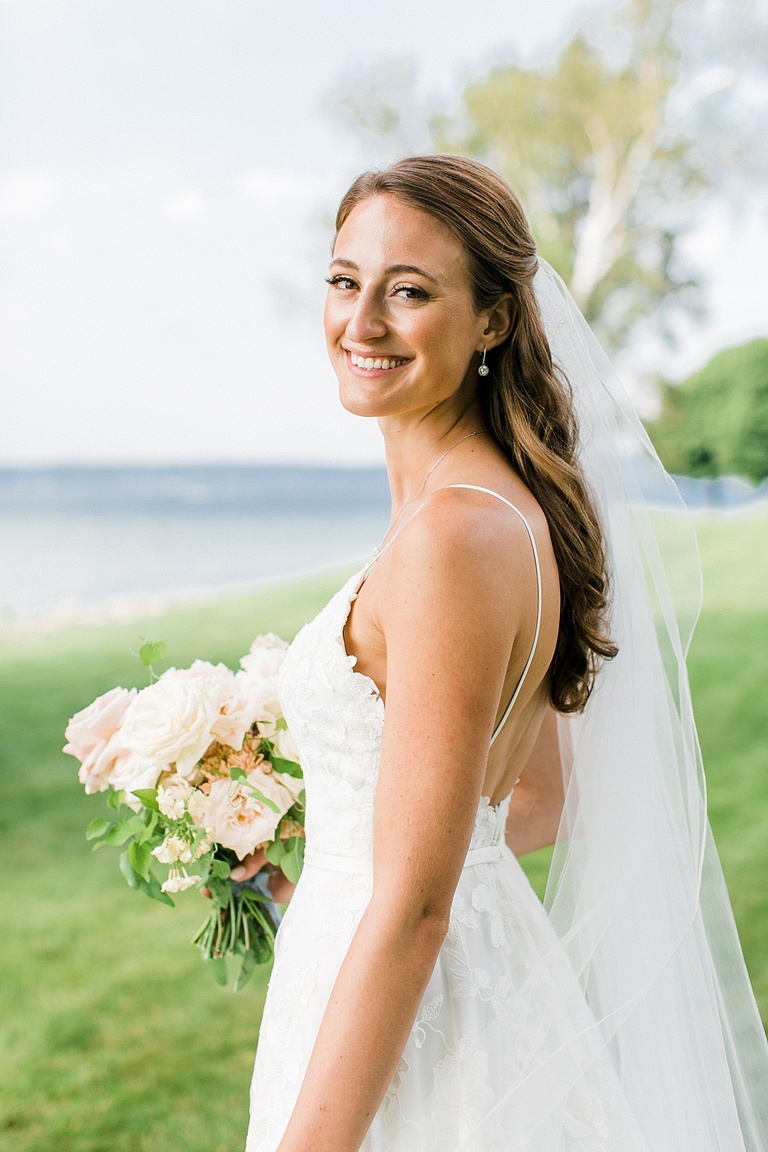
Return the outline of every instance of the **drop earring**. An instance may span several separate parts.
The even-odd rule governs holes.
[[[482,361],[478,369],[478,373],[481,377],[485,377],[489,375],[490,370],[486,363],[486,356],[487,350],[484,346],[482,354]]]

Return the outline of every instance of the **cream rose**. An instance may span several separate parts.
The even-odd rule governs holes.
[[[115,737],[132,702],[137,696],[137,690],[116,687],[96,699],[86,708],[75,714],[69,722],[65,732],[67,743],[62,751],[76,758],[82,763],[78,775],[87,793],[103,791],[110,785],[109,777],[117,757],[121,752],[121,745]]]
[[[241,750],[245,735],[251,727],[258,713],[265,705],[264,691],[257,681],[241,672],[236,675],[225,664],[214,665],[205,661],[197,660],[187,669],[170,668],[160,679],[175,679],[196,684],[205,695],[216,705],[219,714],[211,730],[213,739],[236,750]]]
[[[251,675],[260,680],[276,679],[289,645],[273,632],[256,637],[248,654],[241,658],[240,663],[242,668]]]
[[[136,790],[153,788],[167,766],[160,760],[142,755],[125,748],[120,732],[115,737],[118,750],[108,778],[109,785],[117,791],[125,791],[124,800],[127,805],[137,811],[142,807],[140,800],[131,794]]]
[[[296,744],[289,730],[287,729],[282,729],[277,731],[272,739],[276,755],[287,760],[299,763],[299,752]]]
[[[158,760],[167,765],[174,763],[179,774],[188,777],[195,775],[195,766],[213,740],[212,729],[219,715],[219,701],[212,701],[194,679],[163,678],[140,692],[130,705],[123,721],[121,736],[126,747],[139,755]]]
[[[221,845],[234,851],[241,860],[258,846],[272,840],[281,818],[295,801],[291,791],[281,783],[276,774],[267,774],[257,769],[247,775],[247,780],[235,783],[225,779],[213,781],[207,800],[202,826]],[[256,797],[248,786],[250,783],[277,805],[278,811],[274,811]]]

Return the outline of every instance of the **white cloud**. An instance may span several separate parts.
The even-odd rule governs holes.
[[[248,173],[238,181],[237,190],[242,196],[260,206],[265,205],[290,204],[308,204],[328,193],[329,187],[327,182],[307,177],[306,173],[291,172],[287,170],[265,169]]]
[[[205,197],[200,191],[193,189],[188,189],[173,194],[166,199],[164,205],[164,214],[168,220],[185,223],[197,220],[204,214],[206,205]]]
[[[0,219],[11,219],[33,221],[45,216],[52,208],[57,198],[57,182],[48,174],[44,172],[27,171],[13,174],[0,183]]]

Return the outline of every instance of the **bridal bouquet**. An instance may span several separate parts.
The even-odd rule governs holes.
[[[270,959],[279,915],[262,877],[242,885],[230,879],[231,866],[258,848],[295,884],[303,863],[303,780],[296,750],[281,710],[277,693],[277,675],[288,645],[271,633],[257,637],[237,672],[198,659],[187,669],[170,668],[157,678],[152,665],[165,655],[165,644],[144,643],[138,655],[150,670],[150,684],[142,690],[115,687],[69,720],[64,751],[80,760],[79,778],[87,793],[107,792],[112,819],[94,818],[85,833],[96,849],[109,845],[121,846],[120,868],[129,885],[156,900],[173,905],[171,895],[193,887],[204,887],[211,895],[211,911],[195,939],[219,983],[227,981],[226,957],[243,957],[235,988],[242,987],[257,965]],[[167,866],[167,877],[161,882],[155,871],[157,865]]]

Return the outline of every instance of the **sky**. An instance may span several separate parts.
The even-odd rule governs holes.
[[[416,64],[423,94],[449,94],[495,59],[546,59],[594,4],[557,0],[533,6],[529,0],[280,0],[0,0],[0,466],[87,462],[314,462],[372,464],[383,460],[377,426],[343,412],[324,350],[321,316],[331,219],[335,204],[357,171],[383,161],[332,119],[324,107],[335,90],[362,79],[383,60],[406,56]],[[720,347],[767,331],[766,218],[746,210],[737,225],[729,215],[709,215],[688,241],[690,253],[710,275],[710,316],[705,326],[685,328],[679,349],[659,366],[672,376],[695,368]]]

